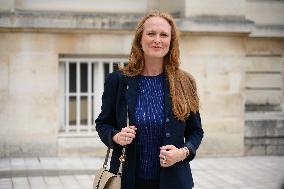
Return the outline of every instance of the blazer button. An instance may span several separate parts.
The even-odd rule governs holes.
[[[166,123],[170,122],[169,118],[166,118]]]
[[[171,135],[168,131],[166,134],[167,139],[168,138],[172,136]]]

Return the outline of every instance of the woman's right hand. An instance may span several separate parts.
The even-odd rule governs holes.
[[[136,136],[136,132],[137,128],[134,126],[128,126],[130,127],[126,127],[122,128],[122,130],[113,136],[113,141],[118,144],[124,146],[131,143],[135,137]]]

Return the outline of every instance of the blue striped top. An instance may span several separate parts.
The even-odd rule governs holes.
[[[162,137],[164,122],[164,98],[163,79],[164,75],[163,73],[156,76],[140,76],[137,96],[137,100],[135,112],[135,125],[137,128],[137,161],[136,174],[138,178],[143,179],[159,179],[160,162],[159,159],[160,148],[162,141]]]

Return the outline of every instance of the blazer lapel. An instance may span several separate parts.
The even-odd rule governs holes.
[[[169,81],[166,75],[164,77],[164,104],[165,120],[168,116],[168,115],[170,112],[172,106],[171,105],[171,97],[170,92]]]
[[[138,76],[134,76],[132,77],[126,77],[126,96],[125,94],[127,104],[128,106],[129,118],[130,124],[133,124],[133,119],[132,119],[134,115],[136,103],[138,88],[138,84],[139,78]]]

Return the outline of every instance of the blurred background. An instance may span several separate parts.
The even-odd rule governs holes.
[[[0,158],[35,157],[101,157],[105,155],[106,149],[96,134],[94,121],[99,114],[104,81],[108,73],[127,63],[136,24],[140,17],[152,10],[160,10],[169,12],[174,16],[180,33],[181,67],[194,76],[197,82],[201,105],[201,112],[205,136],[197,157],[227,157],[261,155],[284,155],[284,149],[284,37],[284,0],[278,0],[120,0],[0,0]]]

